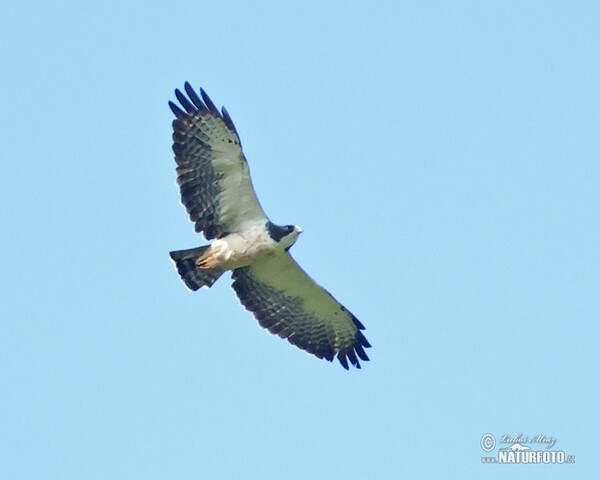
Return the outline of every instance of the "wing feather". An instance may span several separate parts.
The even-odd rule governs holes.
[[[175,90],[175,93],[178,100],[185,109],[187,113],[192,113],[196,111],[197,110],[183,93],[178,90]]]
[[[195,226],[196,232],[203,232],[207,239],[218,238],[230,233],[236,232],[257,224],[264,224],[267,220],[254,191],[251,180],[248,165],[242,151],[240,139],[229,115],[225,110],[221,114],[203,89],[199,96],[187,81],[184,87],[187,96],[179,90],[175,90],[175,95],[183,110],[173,102],[168,103],[176,118],[173,122],[173,149],[177,166],[177,182],[180,188],[181,200]]]
[[[176,117],[183,117],[185,114],[176,104],[171,101],[169,101],[169,106]]]
[[[344,368],[349,369],[348,361],[356,367],[360,368],[359,358],[364,361],[370,360],[363,349],[371,346],[362,333],[364,326],[328,292],[312,280],[293,259],[288,253],[260,261],[250,266],[235,269],[232,276],[234,280],[233,287],[245,308],[253,312],[262,327],[283,338],[287,338],[290,343],[318,357],[332,361],[336,354]]]
[[[201,89],[201,93],[202,99],[203,99],[205,104],[208,108],[211,113],[218,115],[220,115],[218,109],[214,104],[210,98],[203,89]]]
[[[197,109],[202,110],[206,107],[196,92],[187,81],[184,86],[184,88],[187,94]]]

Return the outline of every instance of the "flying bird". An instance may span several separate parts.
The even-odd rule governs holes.
[[[186,81],[185,88],[186,95],[177,89],[175,95],[181,106],[168,102],[176,118],[173,122],[173,149],[177,166],[176,170],[181,199],[197,232],[202,232],[207,240],[215,239],[211,244],[190,249],[170,252],[170,256],[186,286],[192,291],[211,287],[224,272],[232,271],[233,288],[245,308],[253,313],[262,327],[317,357],[332,361],[335,355],[346,370],[350,364],[360,369],[359,359],[370,360],[363,349],[371,346],[363,334],[364,327],[359,320],[327,291],[310,278],[288,253],[302,231],[300,227],[293,225],[280,226],[272,223],[264,213],[253,188],[248,167],[235,126],[225,107],[220,112],[202,88],[199,95]]]

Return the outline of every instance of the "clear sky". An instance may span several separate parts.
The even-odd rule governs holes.
[[[0,479],[198,479],[591,478],[598,469],[600,269],[600,43],[598,2],[320,2],[57,2],[21,1],[2,6],[0,36],[1,141],[3,173],[0,177],[1,258],[0,303]],[[299,224],[305,231],[291,251],[300,264],[365,323],[371,360],[352,372],[315,358],[266,333],[239,304],[226,275],[210,290],[188,293],[171,264],[168,251],[203,245],[179,202],[171,143],[172,114],[166,104],[187,79],[227,108],[238,128],[261,203],[273,222]],[[497,457],[503,435],[556,438],[553,450],[576,456],[574,465],[482,465],[481,437],[492,433],[498,444],[490,455]]]

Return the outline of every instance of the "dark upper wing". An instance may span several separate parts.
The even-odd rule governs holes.
[[[188,97],[178,90],[174,92],[184,110],[172,102],[168,102],[176,118],[173,122],[173,148],[177,165],[177,182],[180,186],[181,200],[195,225],[195,231],[203,233],[208,240],[244,229],[256,224],[264,224],[267,220],[255,194],[251,181],[248,166],[242,151],[240,141],[232,121],[225,109],[220,112],[202,89],[201,98],[186,81],[185,88]]]
[[[319,357],[332,361],[336,354],[344,367],[348,370],[348,358],[355,367],[360,368],[358,357],[363,360],[369,360],[363,348],[371,346],[361,331],[364,327],[355,316],[334,299],[328,292],[313,281],[288,254],[271,257],[250,266],[236,269],[233,273],[234,282],[233,287],[245,308],[253,312],[261,326],[276,334],[302,349]]]

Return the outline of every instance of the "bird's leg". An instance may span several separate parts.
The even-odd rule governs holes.
[[[199,258],[196,262],[196,264],[199,268],[204,269],[208,269],[212,268],[212,266],[207,264],[213,260],[213,256],[209,256],[205,258]]]

